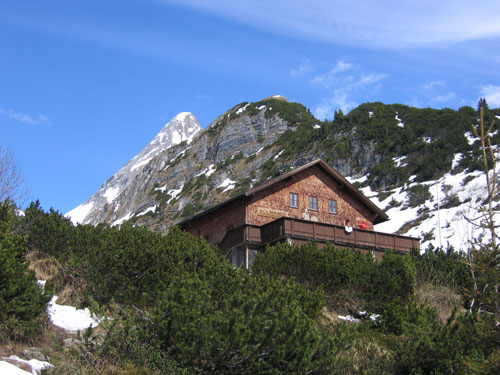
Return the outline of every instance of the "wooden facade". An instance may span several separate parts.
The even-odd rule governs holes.
[[[299,244],[313,240],[320,244],[328,242],[341,246],[349,246],[373,252],[376,257],[380,258],[385,250],[390,249],[407,253],[413,248],[419,248],[419,239],[376,232],[373,225],[388,220],[387,215],[376,206],[348,181],[321,159],[312,162],[265,183],[178,224],[181,228],[196,236],[204,237],[211,243],[218,245],[232,260],[234,264],[248,266],[257,253],[263,250],[266,245],[282,241]]]

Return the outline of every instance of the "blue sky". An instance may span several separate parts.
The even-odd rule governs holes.
[[[22,170],[31,199],[39,199],[45,209],[52,207],[64,213],[85,201],[112,175],[144,147],[171,118],[183,111],[193,112],[203,127],[232,106],[243,101],[255,101],[271,95],[280,94],[306,105],[319,119],[332,118],[335,110],[340,108],[346,112],[363,102],[378,101],[433,108],[475,106],[480,97],[486,97],[490,107],[500,107],[500,2],[487,0],[478,5],[471,1],[373,1],[321,0],[309,2],[292,0],[243,1],[217,0],[91,0],[81,1],[47,0],[43,1],[1,0],[0,8],[0,142],[11,149]]]

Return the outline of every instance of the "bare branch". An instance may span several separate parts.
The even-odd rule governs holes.
[[[24,189],[23,190],[24,181],[18,165],[9,149],[0,145],[0,201],[3,201],[7,199],[17,202],[25,198],[26,193]]]

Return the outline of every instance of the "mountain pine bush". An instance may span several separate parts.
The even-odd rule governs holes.
[[[17,223],[15,212],[15,206],[5,200],[0,206],[0,342],[10,339],[31,339],[41,328],[47,303],[51,297],[50,293],[41,291],[32,272],[28,270],[25,257],[28,250],[26,238],[16,233]]]

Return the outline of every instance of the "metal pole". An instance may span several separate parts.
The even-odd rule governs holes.
[[[442,250],[442,243],[441,230],[440,218],[440,214],[439,195],[439,190],[438,185],[439,187],[439,181],[437,181],[436,184],[436,196],[437,202],[438,220],[438,230],[440,247]]]

